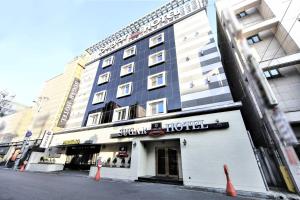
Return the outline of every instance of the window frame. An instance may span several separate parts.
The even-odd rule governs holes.
[[[93,99],[92,102],[93,105],[100,103],[103,103],[105,101],[107,93],[106,90],[104,90],[94,93]],[[103,98],[99,101],[95,101],[95,97],[97,94],[101,94],[99,93],[104,93]]]
[[[150,100],[152,101],[147,101],[146,108],[146,116],[154,116],[164,114],[168,113],[167,112],[167,98],[160,98],[162,99]],[[152,113],[152,108],[151,104],[157,103],[162,101],[163,103],[163,109],[164,109],[163,113],[159,113],[155,114]]]
[[[136,63],[132,62],[121,66],[120,73],[120,77],[123,77],[134,73],[135,69],[135,64]],[[124,68],[130,66],[128,65],[132,65],[132,71],[130,72],[124,73],[123,70]]]
[[[132,89],[133,91],[132,87],[133,89],[132,84],[132,82],[128,82],[120,85],[118,85],[116,98],[119,98],[129,96],[132,94]],[[120,94],[120,89],[124,86],[129,84],[130,85],[129,89],[129,93],[127,94]]]
[[[282,76],[279,70],[275,68],[273,69],[263,71],[264,75],[266,78],[266,79],[270,79],[277,78]],[[275,75],[270,71],[274,71],[272,70],[276,70],[277,75],[276,73]]]
[[[160,32],[162,33],[159,33],[149,38],[149,48],[152,48],[161,44],[164,43],[165,39],[164,41],[164,32]],[[162,41],[158,42],[155,42],[155,40],[160,36],[162,37]]]
[[[110,81],[111,73],[112,72],[107,72],[99,75],[97,84],[100,85],[106,83],[108,83]],[[108,75],[107,78],[108,79],[102,82],[100,82],[100,78],[105,75]]]
[[[248,45],[253,45],[262,41],[262,39],[258,36],[260,35],[257,34],[253,35],[247,38],[247,41]],[[260,40],[256,42],[255,42],[253,38],[256,37]],[[251,41],[251,44],[248,42]]]
[[[151,75],[149,75],[147,79],[147,89],[150,90],[155,89],[166,86],[166,71],[164,71]],[[152,81],[151,79],[160,75],[162,74],[163,76],[163,83],[159,85],[153,86],[152,85]]]
[[[113,117],[112,122],[124,121],[129,119],[129,106],[127,106],[123,107],[115,108],[113,112]],[[121,110],[125,110],[125,119],[119,120],[118,118],[118,114]]]
[[[114,56],[113,55],[108,57],[104,59],[103,58],[102,64],[102,68],[105,68],[110,66],[113,65],[114,61]],[[111,62],[107,64],[106,65],[106,60],[109,60],[107,59],[111,59]]]
[[[98,112],[94,113],[90,113],[88,116],[87,122],[86,126],[95,126],[101,124],[101,122],[103,114],[102,112]],[[94,116],[97,115],[97,121],[98,123],[97,124],[89,123],[91,117]]]
[[[238,18],[243,18],[249,15],[248,14],[245,10],[243,11],[242,11],[237,14]],[[240,14],[245,14],[243,16]]]
[[[133,45],[133,46],[126,48],[123,53],[123,59],[126,59],[132,56],[136,55],[137,52],[136,45]],[[130,54],[125,53],[131,49],[133,48],[134,50],[135,51],[131,54]]]
[[[164,50],[160,50],[162,51],[159,51],[155,53],[149,55],[148,58],[148,67],[151,67],[165,62],[166,55],[166,51]],[[153,62],[152,59],[153,61],[153,57],[157,57],[157,55],[161,54],[162,52],[162,60],[160,61]]]

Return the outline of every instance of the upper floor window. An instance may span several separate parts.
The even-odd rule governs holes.
[[[131,63],[121,66],[120,76],[122,77],[123,76],[131,74],[134,72],[134,62],[131,62]]]
[[[130,106],[125,106],[127,107],[123,107],[114,109],[113,120],[112,120],[113,122],[117,121],[121,121],[126,120],[128,119],[129,107]]]
[[[106,90],[105,90],[95,93],[93,99],[92,104],[96,104],[99,103],[104,102],[106,95]]]
[[[248,15],[246,11],[243,11],[238,14],[237,15],[238,18],[242,18]]]
[[[148,66],[152,66],[163,62],[165,61],[165,52],[163,49],[162,51],[149,55],[148,60]]]
[[[271,69],[273,70],[264,71],[264,74],[267,79],[280,77],[281,76],[280,72],[276,69]]]
[[[147,102],[146,115],[149,116],[157,115],[159,114],[163,114],[167,112],[166,107],[166,98],[162,98],[164,99],[161,99],[150,101]]]
[[[99,75],[98,84],[99,85],[104,83],[109,82],[110,76],[110,72],[106,72],[106,73]]]
[[[262,41],[260,37],[256,34],[257,35],[254,35],[250,37],[247,38],[247,41],[249,45],[251,45],[255,43],[257,43],[261,41]]]
[[[117,93],[117,98],[118,98],[130,95],[132,91],[132,82],[129,82],[118,86]]]
[[[156,46],[164,42],[164,32],[160,33],[154,36],[149,39],[149,48]]]
[[[114,56],[110,56],[110,57],[104,59],[102,63],[102,68],[108,67],[108,66],[112,65],[114,60]]]
[[[148,76],[148,87],[147,85],[148,90],[164,86],[166,85],[166,72],[164,72],[166,71],[162,72]]]
[[[87,126],[91,126],[100,124],[101,123],[102,113],[100,112],[95,113],[89,114],[87,124]]]
[[[123,59],[125,59],[134,55],[136,55],[136,46],[135,45],[133,46],[128,48],[124,50]]]

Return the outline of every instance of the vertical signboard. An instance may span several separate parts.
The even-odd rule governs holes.
[[[52,136],[53,136],[53,132],[51,131],[47,131],[47,129],[44,133],[44,135],[42,141],[40,145],[40,148],[48,148],[50,144]]]
[[[72,86],[68,95],[68,97],[64,106],[60,117],[58,122],[57,126],[61,128],[64,128],[70,116],[72,106],[77,93],[78,93],[80,81],[78,78],[75,78],[73,82]]]

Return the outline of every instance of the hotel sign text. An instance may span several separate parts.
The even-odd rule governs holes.
[[[202,9],[203,7],[198,0],[191,0],[178,7],[156,18],[141,26],[135,26],[135,30],[122,36],[120,36],[119,32],[114,35],[114,39],[108,41],[101,41],[85,50],[91,55],[95,54],[94,58],[100,57],[108,54],[113,51],[126,45],[127,44],[144,36],[147,34],[151,33],[160,28],[164,26],[168,25],[177,20],[189,14],[198,10]],[[127,27],[130,29],[130,26]]]
[[[229,123],[227,122],[223,122],[211,123],[205,124],[203,120],[199,120],[195,121],[179,122],[174,123],[166,124],[164,128],[157,129],[153,130],[153,129],[142,128],[138,129],[132,128],[125,128],[121,129],[119,133],[113,134],[111,134],[111,138],[127,137],[146,136],[160,136],[166,134],[178,133],[183,132],[203,131],[207,130],[220,129],[225,129],[229,127]],[[158,132],[161,134],[154,135],[153,132]]]

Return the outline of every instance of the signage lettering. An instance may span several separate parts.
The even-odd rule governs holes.
[[[53,136],[53,132],[51,131],[47,131],[47,129],[44,133],[44,135],[42,141],[40,145],[41,148],[48,148],[50,144],[52,136]]]
[[[59,120],[57,126],[61,128],[64,128],[70,116],[72,107],[73,104],[77,93],[79,89],[80,80],[77,78],[75,78],[72,85],[71,89],[69,93],[68,98],[63,108],[63,110]]]
[[[227,122],[221,122],[206,124],[205,125],[204,120],[196,120],[198,121],[194,121],[180,122],[167,124],[166,123],[165,128],[161,128],[161,124],[159,123],[155,123],[151,125],[151,129],[149,130],[146,128],[137,129],[133,128],[122,128],[119,133],[114,134],[110,134],[112,138],[124,137],[141,136],[151,136],[155,137],[160,136],[167,134],[171,134],[176,133],[185,132],[200,131],[218,129],[224,129],[229,127],[229,123]]]
[[[126,35],[120,36],[121,35],[119,32],[114,35],[112,41],[108,42],[107,40],[100,42],[85,50],[91,55],[95,53],[95,57],[102,56],[108,54],[112,51],[125,45],[139,38],[156,30],[161,27],[169,24],[174,21],[183,17],[195,11],[199,10],[203,8],[197,0],[191,0],[178,7],[159,17],[154,19],[146,24],[141,26],[134,26],[138,30],[135,32],[127,33]],[[148,20],[143,18],[142,20]]]
[[[75,139],[71,140],[67,140],[63,141],[63,145],[67,145],[76,144],[80,144],[80,139]]]

